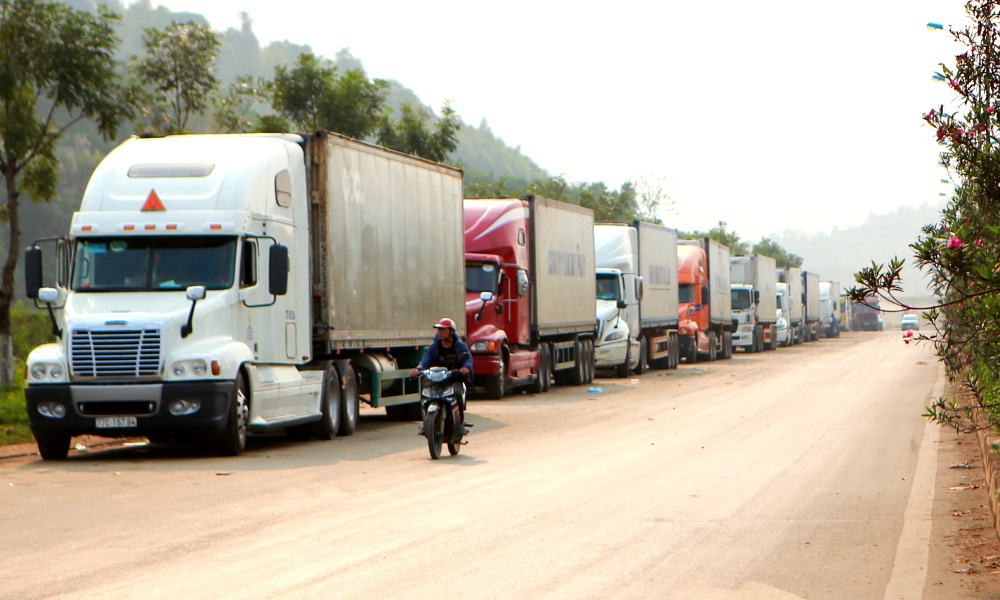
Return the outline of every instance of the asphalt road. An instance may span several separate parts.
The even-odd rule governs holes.
[[[137,445],[86,452],[60,463],[28,457],[0,463],[0,597],[146,598],[399,597],[570,597],[869,598],[921,589],[926,560],[926,469],[917,468],[931,431],[920,415],[940,373],[929,348],[903,345],[896,334],[851,334],[798,347],[647,374],[637,379],[598,379],[602,394],[575,387],[469,404],[473,434],[460,455],[432,462],[414,423],[390,422],[374,411],[367,413],[355,436],[321,443],[255,438],[244,457],[221,459],[188,447]]]

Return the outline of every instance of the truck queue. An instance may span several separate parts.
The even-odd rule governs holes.
[[[409,376],[430,340],[429,328],[442,317],[453,317],[472,354],[476,386],[493,399],[514,391],[546,392],[552,384],[584,385],[601,372],[642,373],[648,368],[673,369],[680,363],[730,358],[735,348],[756,352],[839,334],[845,303],[838,284],[797,268],[779,269],[765,256],[730,257],[730,249],[714,240],[681,240],[674,229],[649,223],[600,224],[589,209],[539,197],[462,199],[462,171],[324,131],[309,134],[189,135],[127,140],[104,159],[92,175],[66,237],[32,244],[25,256],[26,294],[50,313],[57,340],[34,349],[28,357],[26,397],[29,422],[43,459],[65,458],[72,435],[145,436],[154,441],[202,439],[227,456],[243,453],[248,433],[279,433],[324,439],[354,433],[361,401],[401,419],[419,418],[420,388]],[[47,242],[53,268],[48,279],[42,274]]]

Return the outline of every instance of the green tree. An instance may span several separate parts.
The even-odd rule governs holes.
[[[383,146],[440,163],[445,161],[457,148],[457,134],[461,125],[459,117],[448,104],[442,108],[440,118],[432,123],[430,112],[421,107],[414,107],[409,101],[401,104],[399,119],[386,118],[379,130],[378,141]]]
[[[717,226],[712,228],[707,232],[700,232],[696,231],[683,236],[687,239],[698,239],[707,237],[729,247],[732,256],[736,256],[747,255],[749,251],[749,246],[747,242],[741,241],[740,235],[734,231],[729,231],[726,222],[720,220]]]
[[[272,104],[277,112],[303,131],[319,129],[326,129],[362,140],[375,133],[383,122],[388,84],[383,80],[369,80],[362,71],[352,70],[339,75],[337,68],[325,59],[321,59],[310,53],[300,54],[294,67],[290,69],[284,66],[276,67],[272,90]]]
[[[795,254],[790,253],[778,243],[766,237],[765,237],[753,246],[752,253],[774,258],[778,268],[783,269],[802,266],[803,258]]]
[[[216,126],[216,132],[233,133],[240,133],[254,130],[256,122],[259,118],[255,111],[255,106],[259,103],[266,101],[267,97],[268,82],[257,80],[249,76],[241,76],[213,97],[213,113]]]
[[[220,46],[220,35],[209,27],[191,22],[182,23],[172,22],[170,26],[163,29],[151,28],[145,30],[143,41],[147,56],[133,61],[133,70],[141,83],[152,87],[152,105],[146,112],[152,129],[159,133],[178,133],[186,131],[190,115],[202,113],[211,101],[212,93],[220,84],[214,73],[214,65]]]
[[[929,406],[925,416],[967,432],[982,427],[969,418],[976,407],[989,416],[987,427],[995,427],[1000,421],[1000,289],[1000,154],[996,141],[1000,138],[1000,4],[995,0],[971,0],[964,5],[971,25],[949,31],[957,43],[965,48],[952,65],[942,64],[937,77],[948,84],[957,97],[947,108],[941,104],[924,115],[924,121],[934,129],[936,139],[944,148],[939,160],[956,186],[954,194],[940,214],[938,222],[923,226],[922,233],[910,247],[916,263],[929,277],[931,290],[938,301],[925,306],[912,306],[901,300],[903,259],[895,258],[886,264],[873,263],[854,274],[858,284],[847,293],[857,303],[874,295],[901,307],[897,310],[920,310],[933,327],[933,333],[919,333],[904,340],[931,342],[952,379],[961,379],[974,401],[971,405],[940,398]]]
[[[75,10],[63,4],[33,0],[0,0],[0,173],[4,177],[6,203],[2,208],[3,219],[8,228],[7,256],[0,275],[0,382],[13,382],[13,363],[10,310],[14,294],[14,277],[21,247],[20,199],[23,193],[35,202],[47,202],[55,196],[58,177],[57,143],[68,129],[83,119],[93,119],[104,138],[113,138],[124,121],[134,116],[136,109],[134,94],[121,84],[115,70],[113,54],[118,42],[114,29],[118,17],[101,6],[95,15]]]

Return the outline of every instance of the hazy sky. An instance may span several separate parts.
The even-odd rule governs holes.
[[[958,25],[963,22],[962,0],[842,0],[832,3],[773,0],[558,2],[511,0],[500,3],[449,1],[316,2],[312,0],[159,0],[160,5],[204,14],[217,30],[239,25],[238,12],[248,11],[261,44],[286,39],[331,57],[344,46],[364,62],[370,76],[399,80],[436,108],[448,99],[468,124],[486,118],[494,132],[550,172],[575,181],[603,181],[615,187],[640,175],[664,179],[675,210],[661,215],[667,224],[685,229],[709,227],[721,219],[751,240],[782,229],[817,230],[860,223],[868,214],[940,199],[942,176],[932,131],[921,121],[922,112],[953,99],[946,85],[930,79],[939,62],[951,62],[957,50],[947,33],[926,30],[927,21]]]

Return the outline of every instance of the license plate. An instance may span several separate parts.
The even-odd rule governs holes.
[[[98,417],[96,420],[96,428],[120,428],[137,427],[137,417]]]

